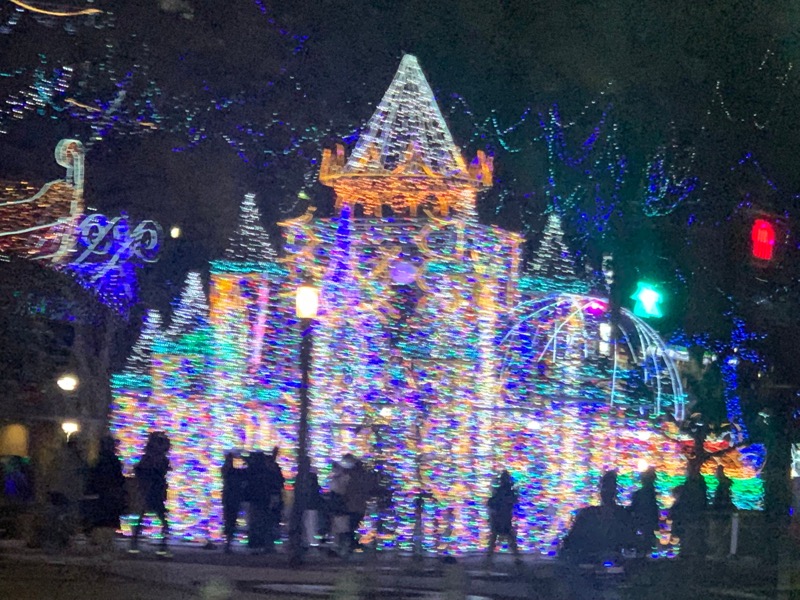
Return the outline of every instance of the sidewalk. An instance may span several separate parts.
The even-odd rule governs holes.
[[[465,557],[453,565],[431,558],[419,560],[393,553],[356,553],[348,560],[311,552],[301,568],[288,568],[288,557],[283,553],[253,556],[243,546],[231,554],[224,554],[220,548],[209,550],[186,544],[170,544],[171,557],[166,559],[156,556],[156,545],[143,544],[141,554],[131,556],[126,552],[127,540],[118,540],[117,551],[111,556],[101,556],[90,546],[80,543],[63,553],[51,553],[25,548],[22,543],[0,542],[0,563],[10,566],[19,565],[53,567],[102,573],[106,578],[146,584],[152,590],[179,592],[189,597],[266,599],[271,598],[356,598],[359,590],[367,588],[383,597],[434,600],[448,598],[469,598],[477,600],[549,597],[531,591],[530,581],[537,579],[539,591],[545,591],[547,579],[552,578],[552,561],[530,557],[522,567],[515,567],[511,556],[499,555],[490,569],[486,568],[480,556]],[[160,600],[167,600],[154,594]]]
[[[208,600],[296,600],[307,598],[348,600],[366,596],[415,600],[514,600],[526,598],[548,600],[689,600],[693,598],[763,600],[775,599],[774,568],[751,561],[738,559],[690,561],[670,560],[648,561],[628,565],[627,572],[621,575],[572,569],[544,557],[527,556],[520,567],[515,566],[510,555],[499,554],[491,568],[487,568],[482,556],[466,556],[453,565],[434,558],[418,559],[392,552],[354,554],[349,560],[312,553],[300,568],[290,568],[285,553],[252,556],[243,545],[232,554],[195,545],[171,543],[169,560],[156,556],[156,546],[144,542],[140,555],[127,554],[128,540],[119,539],[113,556],[100,556],[93,547],[80,543],[60,554],[25,548],[20,542],[0,542],[0,575],[47,573],[55,586],[59,577],[65,582],[57,588],[60,594],[74,581],[91,578],[94,594],[81,592],[76,595],[21,595],[15,587],[12,595],[0,585],[0,596],[23,600],[106,598],[125,600],[202,598]],[[29,593],[40,581],[33,577],[23,589]]]

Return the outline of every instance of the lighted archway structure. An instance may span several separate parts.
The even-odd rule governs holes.
[[[676,420],[683,419],[685,411],[685,396],[677,366],[671,352],[654,328],[625,308],[621,308],[618,317],[612,321],[608,299],[576,294],[554,294],[543,298],[527,301],[517,307],[512,326],[498,344],[501,352],[501,381],[505,382],[506,395],[513,403],[521,405],[556,396],[577,401],[598,402],[605,399],[610,406],[618,405],[655,417],[662,417],[667,411]],[[547,381],[558,375],[564,375],[557,390],[547,390]]]
[[[562,292],[523,302],[514,311],[509,329],[498,338],[500,395],[492,435],[495,469],[507,468],[516,480],[520,496],[518,519],[520,541],[525,550],[554,553],[559,540],[568,528],[575,509],[596,502],[597,483],[604,470],[617,469],[623,502],[638,482],[638,473],[651,465],[659,471],[658,487],[662,505],[670,506],[669,492],[681,479],[685,465],[680,445],[661,433],[671,417],[682,419],[686,404],[677,365],[663,341],[654,329],[624,308],[613,321],[607,299]]]

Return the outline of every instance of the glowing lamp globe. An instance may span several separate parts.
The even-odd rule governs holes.
[[[80,430],[79,424],[74,421],[64,421],[61,426],[63,431],[67,436],[67,438],[76,433]]]
[[[607,303],[597,299],[592,299],[584,306],[584,310],[594,316],[604,315],[608,310],[608,305]]]
[[[416,280],[417,274],[417,269],[414,265],[407,261],[399,260],[392,265],[390,272],[390,276],[393,281],[398,284],[407,285],[412,283]]]
[[[301,319],[314,319],[317,315],[319,304],[319,289],[312,285],[304,284],[297,288],[296,295],[296,316]]]
[[[79,384],[79,381],[76,375],[70,374],[65,374],[58,378],[56,382],[59,388],[63,391],[67,392],[71,392],[76,390]]]
[[[180,237],[182,233],[182,231],[180,227],[176,225],[177,226],[172,226],[170,230],[170,236],[172,239],[176,239]]]

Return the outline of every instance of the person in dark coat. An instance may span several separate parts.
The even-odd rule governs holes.
[[[670,518],[672,522],[672,535],[680,544],[680,556],[706,556],[706,534],[707,486],[704,478],[697,468],[691,467],[684,482],[676,494],[676,499],[670,510]]]
[[[266,457],[267,468],[269,473],[269,503],[267,539],[268,544],[268,548],[274,548],[274,544],[280,538],[280,525],[284,508],[283,495],[285,480],[281,469],[277,461],[279,451],[277,447]]]
[[[282,474],[273,454],[268,456],[262,452],[255,452],[247,458],[247,480],[248,498],[250,506],[248,525],[248,545],[254,553],[274,552],[274,544],[277,538],[277,528],[279,523],[282,506],[282,491],[284,482]]]
[[[520,560],[516,537],[516,532],[513,522],[513,514],[518,500],[509,471],[503,470],[500,476],[499,482],[488,501],[490,533],[487,558],[491,561],[495,551],[497,541],[499,537],[506,537],[517,562]]]
[[[641,487],[633,493],[630,508],[631,517],[637,543],[636,547],[639,553],[643,555],[651,551],[656,541],[656,531],[659,526],[660,511],[657,500],[655,485],[657,475],[654,468],[649,468],[640,475]]]
[[[99,453],[97,461],[90,471],[87,486],[87,493],[94,498],[93,507],[91,511],[90,526],[93,536],[98,544],[105,549],[110,549],[113,545],[114,534],[120,527],[120,517],[124,510],[126,505],[125,478],[122,471],[122,464],[116,453],[116,440],[110,436],[105,436],[100,440]]]
[[[225,541],[225,552],[230,554],[232,542],[236,532],[238,518],[244,493],[246,475],[245,470],[234,466],[234,453],[227,453],[221,471],[223,487],[222,492],[223,517]]]
[[[737,510],[732,500],[732,481],[725,473],[723,465],[718,465],[716,471],[717,484],[712,501],[712,507],[713,511],[710,520],[710,530],[709,541],[712,546],[711,553],[716,556],[722,557],[726,555],[730,547],[731,531],[731,515]]]
[[[732,499],[732,480],[725,473],[723,465],[717,465],[716,474],[718,484],[714,494],[712,506],[715,511],[730,513],[735,509]]]
[[[83,528],[83,517],[81,509],[81,503],[84,498],[86,487],[86,480],[89,469],[85,459],[83,449],[79,439],[73,436],[64,445],[56,458],[48,494],[50,504],[53,509],[53,514],[58,522],[59,536],[63,533],[67,539],[77,531]]]
[[[155,514],[160,520],[162,527],[162,536],[159,554],[167,554],[168,521],[166,504],[168,487],[167,476],[170,469],[168,454],[170,447],[170,442],[167,436],[162,432],[152,432],[149,437],[143,456],[134,468],[137,486],[142,502],[141,510],[134,527],[131,548],[131,552],[138,552],[138,542],[143,524],[143,518],[145,514],[150,513]]]
[[[351,454],[347,454],[343,457],[342,464],[347,474],[347,482],[344,497],[346,507],[349,518],[349,524],[346,541],[350,546],[349,550],[353,552],[358,546],[358,531],[365,517],[368,503],[370,498],[375,496],[377,486],[377,482],[373,472],[365,467],[363,463]]]
[[[580,509],[577,513],[571,529],[562,542],[560,556],[568,561],[598,563],[618,559],[624,549],[635,546],[632,521],[630,513],[616,502],[617,494],[617,471],[610,471],[603,474],[600,486],[601,506],[591,506]]]
[[[298,476],[295,494],[295,500],[298,504],[298,510],[302,517],[302,543],[305,550],[318,545],[317,537],[319,529],[319,517],[324,508],[323,500],[317,474],[306,467],[307,476],[302,479]],[[304,460],[308,460],[307,456]]]

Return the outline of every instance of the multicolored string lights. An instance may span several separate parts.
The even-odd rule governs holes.
[[[320,310],[314,325],[310,399],[310,453],[323,483],[333,462],[349,452],[360,456],[380,472],[387,494],[373,505],[362,533],[380,548],[470,551],[484,547],[488,533],[486,502],[499,469],[509,469],[520,491],[518,517],[520,545],[525,551],[553,553],[576,508],[594,501],[600,473],[616,467],[625,495],[636,485],[636,473],[652,465],[659,471],[658,489],[664,507],[685,469],[684,442],[666,418],[682,419],[686,402],[677,361],[653,328],[625,309],[615,315],[605,298],[592,294],[592,284],[578,277],[556,213],[551,213],[537,254],[523,271],[521,235],[479,223],[474,209],[478,194],[492,183],[492,160],[481,154],[468,164],[455,144],[416,59],[407,55],[350,157],[341,146],[323,156],[319,179],[336,191],[336,216],[317,219],[313,210],[283,223],[282,258],[276,258],[251,196],[244,198],[238,230],[223,260],[211,263],[208,304],[199,273],[191,274],[171,324],[163,334],[155,314],[150,315],[129,367],[114,378],[114,428],[129,467],[141,449],[147,429],[166,430],[173,442],[169,505],[178,533],[193,540],[220,537],[220,468],[226,450],[282,448],[283,467],[291,479],[298,421],[299,337],[293,306],[295,288],[311,279],[321,290]],[[725,455],[735,469],[734,501],[747,508],[758,504],[760,489],[755,469],[735,451]],[[575,208],[563,198],[558,212]]]

